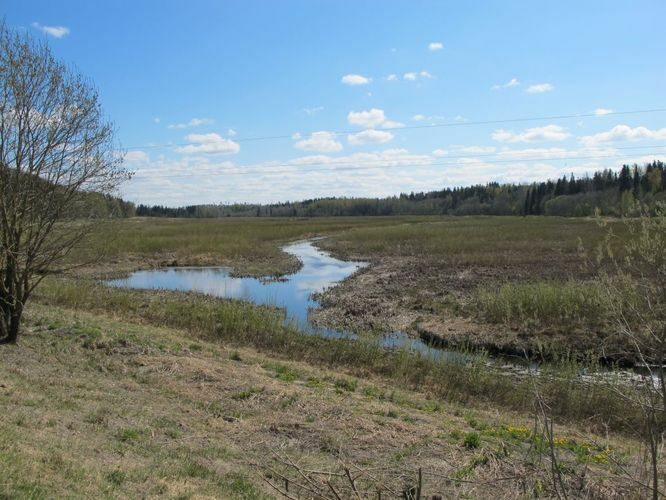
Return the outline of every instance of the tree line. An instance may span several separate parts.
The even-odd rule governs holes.
[[[192,205],[174,208],[160,205],[151,206],[139,204],[132,215],[147,217],[211,218],[224,217],[294,217],[349,216],[428,215],[525,215],[588,216],[598,212],[611,216],[633,215],[640,205],[651,207],[657,202],[666,200],[666,163],[656,160],[643,165],[625,165],[618,171],[607,169],[588,175],[577,177],[573,174],[558,179],[530,184],[499,183],[495,182],[464,187],[457,187],[427,192],[412,192],[384,198],[358,198],[336,197],[309,199],[301,201],[266,204],[216,204]]]

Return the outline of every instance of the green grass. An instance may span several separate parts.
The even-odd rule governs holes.
[[[609,301],[609,296],[598,282],[582,282],[570,280],[565,282],[545,281],[534,283],[508,283],[498,287],[484,287],[479,290],[476,300],[476,307],[480,315],[487,321],[521,327],[540,326],[570,326],[603,324],[607,319],[612,306]]]
[[[420,224],[410,224],[354,227],[322,243],[326,246],[345,256],[376,258],[384,256],[414,256],[447,265],[489,265],[496,266],[509,265],[575,263],[580,265],[579,242],[587,249],[593,249],[604,237],[608,228],[600,226],[596,221],[588,219],[571,219],[552,217],[441,217],[431,219]],[[627,237],[628,231],[620,221],[609,222],[620,239]]]

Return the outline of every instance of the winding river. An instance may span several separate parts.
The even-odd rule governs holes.
[[[126,278],[107,281],[107,286],[141,289],[160,289],[197,292],[223,298],[246,300],[262,305],[271,305],[285,309],[286,315],[286,322],[293,325],[306,334],[337,338],[357,338],[350,332],[317,326],[309,322],[309,311],[320,306],[312,296],[335,285],[366,265],[364,262],[342,261],[315,247],[312,240],[294,242],[284,247],[284,251],[297,257],[302,263],[302,267],[295,273],[276,279],[231,277],[229,268],[221,267],[177,267],[138,271],[133,273]],[[391,348],[406,347],[437,358],[446,357],[459,359],[463,356],[459,353],[430,347],[422,341],[408,336],[402,332],[393,332],[384,335],[381,340],[384,346]]]

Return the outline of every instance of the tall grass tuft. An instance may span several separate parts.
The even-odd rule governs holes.
[[[534,326],[550,326],[554,325],[565,326],[594,325],[603,323],[611,308],[607,294],[599,283],[593,281],[583,282],[570,280],[565,282],[547,281],[532,283],[508,283],[498,288],[485,287],[479,290],[476,299],[476,307],[479,314],[487,321],[511,325]]]

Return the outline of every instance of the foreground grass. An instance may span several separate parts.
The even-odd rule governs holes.
[[[533,401],[533,382],[526,377],[516,379],[498,374],[487,368],[483,357],[477,357],[471,364],[453,363],[423,356],[407,351],[389,351],[382,347],[373,336],[359,341],[335,340],[305,335],[282,325],[282,317],[277,310],[240,301],[220,300],[196,294],[129,290],[104,287],[89,281],[61,279],[46,280],[36,297],[41,303],[115,315],[126,320],[139,321],[158,326],[184,329],[199,338],[252,347],[266,352],[329,367],[350,369],[358,376],[377,375],[389,378],[398,386],[408,389],[426,389],[441,398],[459,402],[487,402],[495,406],[518,410],[530,407]],[[609,386],[585,383],[578,378],[576,365],[554,366],[554,376],[541,377],[541,391],[550,403],[555,416],[572,422],[585,421],[600,428],[627,430],[640,420],[640,413],[628,411]]]
[[[247,499],[272,497],[275,493],[266,480],[280,487],[282,477],[291,478],[291,495],[309,495],[298,488],[299,474],[284,462],[290,459],[307,469],[336,471],[341,462],[355,470],[372,470],[372,478],[360,478],[357,486],[398,492],[413,482],[418,467],[424,469],[424,493],[460,496],[528,497],[551,494],[546,445],[532,430],[529,413],[483,409],[480,400],[465,406],[439,397],[427,385],[414,390],[396,388],[395,379],[374,375],[371,369],[330,368],[288,359],[286,348],[279,357],[201,335],[196,329],[183,330],[144,324],[146,317],[131,316],[124,322],[107,315],[33,304],[27,314],[26,328],[20,345],[0,348],[0,428],[0,465],[3,471],[0,496],[10,498],[96,497],[212,497]],[[639,448],[628,438],[594,435],[587,426],[556,427],[556,451],[565,482],[578,485],[581,495],[620,497],[639,492],[614,464],[632,468]],[[338,476],[331,476],[339,491],[346,491]]]

